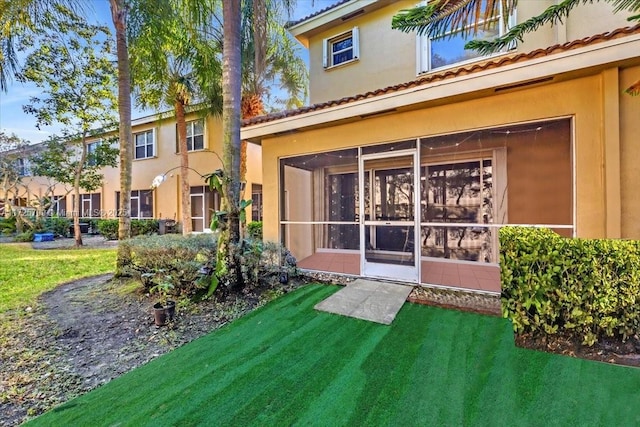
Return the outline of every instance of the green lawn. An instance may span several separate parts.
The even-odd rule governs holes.
[[[640,370],[521,349],[514,347],[511,328],[506,320],[425,306],[405,304],[392,326],[386,326],[314,311],[313,305],[337,290],[332,286],[310,285],[277,300],[224,328],[178,349],[95,390],[34,419],[30,425],[127,426],[256,425],[385,425],[590,426],[640,425]]]
[[[0,313],[8,310],[26,306],[34,303],[38,295],[53,288],[62,283],[83,277],[113,272],[115,268],[116,249],[77,249],[55,250],[33,250],[30,244],[1,244],[0,249]]]

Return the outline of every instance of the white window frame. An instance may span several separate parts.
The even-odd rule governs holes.
[[[203,118],[198,119],[186,122],[187,134],[187,152],[197,151],[201,151],[206,149],[205,129],[205,122]],[[201,134],[195,134],[195,126],[197,122],[202,122],[202,132],[203,148],[194,148],[194,141],[196,136]]]
[[[157,157],[156,131],[154,127],[153,129],[148,129],[143,131],[137,132],[133,134],[134,144],[134,160],[141,160],[153,158]],[[137,148],[145,146],[145,157],[137,157]],[[144,135],[145,142],[144,145],[138,145],[138,141],[137,137]],[[150,157],[148,154],[148,148],[150,145],[153,153]],[[151,143],[149,143],[149,133],[152,139]]]
[[[357,26],[347,31],[323,40],[323,66],[325,69],[329,69],[353,63],[359,60],[360,56],[359,41],[359,29]],[[335,64],[333,62],[333,57],[336,53],[332,52],[332,46],[336,43],[344,40],[348,38],[352,38],[352,44],[351,48],[353,52],[352,59]],[[350,49],[345,49],[337,54],[348,50]]]
[[[421,75],[436,70],[442,70],[475,62],[479,60],[502,54],[502,52],[498,52],[490,55],[479,55],[464,61],[457,62],[433,68],[431,62],[431,43],[434,39],[426,35],[416,35],[416,74]],[[497,16],[491,18],[487,21],[497,20],[498,35],[501,36],[505,34],[508,28],[515,24],[515,11],[508,18],[508,22],[505,21],[502,11],[502,4],[500,4],[500,9]],[[447,38],[452,34],[461,33],[461,29],[456,31],[450,31],[435,39]],[[516,48],[514,43],[505,50],[510,50]],[[464,28],[469,28],[475,24],[471,23]],[[486,21],[480,18],[479,25]],[[474,36],[470,36],[468,40],[472,40]],[[420,4],[426,5],[426,1]]]

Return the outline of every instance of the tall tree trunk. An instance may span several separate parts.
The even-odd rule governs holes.
[[[182,235],[189,235],[192,231],[191,209],[190,196],[189,171],[189,160],[187,146],[186,124],[185,117],[185,104],[178,99],[175,102],[175,108],[180,157],[180,169],[181,199]]]
[[[118,237],[121,242],[131,237],[131,182],[133,153],[131,119],[131,92],[130,71],[126,31],[126,15],[125,0],[110,0],[110,4],[114,26],[116,31],[116,40],[118,71],[118,99],[119,121],[120,167],[120,205],[118,209],[119,226]],[[124,268],[128,265],[130,258],[129,245],[120,244],[118,248],[116,271],[117,277],[125,274]]]
[[[81,210],[82,204],[80,200],[80,182],[84,164],[85,164],[87,156],[87,148],[86,137],[82,136],[81,155],[80,160],[74,172],[74,197],[76,205],[73,210],[75,214],[73,218],[75,247],[79,247],[83,245],[80,224]]]
[[[223,168],[225,175],[222,180],[224,193],[223,208],[228,213],[227,222],[218,239],[217,273],[224,277],[219,277],[225,285],[231,288],[238,288],[242,283],[242,278],[240,270],[239,249],[240,230],[239,219],[240,165],[240,135],[241,91],[241,6],[239,1],[224,1],[223,6],[223,21],[224,25],[222,81],[223,99],[222,123],[223,127]]]

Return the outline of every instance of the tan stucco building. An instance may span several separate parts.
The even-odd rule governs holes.
[[[640,78],[640,26],[630,27],[623,13],[614,13],[607,3],[584,4],[573,11],[563,25],[542,28],[511,49],[485,58],[462,51],[462,37],[435,40],[391,30],[391,17],[401,9],[411,8],[416,2],[401,2],[352,0],[339,3],[290,26],[289,31],[309,50],[311,106],[245,121],[241,136],[262,148],[264,238],[283,242],[293,253],[302,268],[489,292],[500,292],[497,232],[501,226],[520,224],[550,227],[562,235],[603,238],[640,238],[640,223],[636,220],[640,202],[634,189],[639,177],[640,99],[625,94],[624,89]],[[519,0],[517,13],[506,22],[497,17],[496,33],[545,9],[553,1]]]
[[[165,113],[133,120],[132,124],[134,149],[132,172],[131,217],[135,219],[171,219],[181,222],[180,156],[177,147],[176,121],[172,114]],[[220,208],[220,197],[215,190],[211,191],[201,176],[222,168],[222,134],[221,117],[210,116],[203,117],[196,111],[187,115],[187,144],[189,151],[189,179],[190,183],[192,228],[196,232],[208,231],[213,211]],[[28,207],[33,205],[34,201],[46,197],[55,199],[48,214],[69,217],[76,215],[85,218],[118,218],[120,182],[120,172],[118,168],[103,168],[104,179],[101,188],[92,192],[82,191],[79,212],[72,211],[72,197],[71,188],[44,178],[31,176],[26,167],[20,183],[7,194],[0,194],[0,200],[8,199],[9,204]],[[262,216],[261,195],[261,147],[250,143],[247,147],[247,166],[244,199],[256,199],[251,212],[247,212],[247,218],[259,220]],[[150,188],[154,177],[165,174],[164,182],[155,189]],[[101,139],[97,138],[89,144],[100,143]]]

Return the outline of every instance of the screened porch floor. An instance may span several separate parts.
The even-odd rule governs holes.
[[[499,267],[495,265],[460,263],[449,261],[423,260],[421,267],[421,283],[459,288],[492,292],[501,292]],[[353,275],[360,275],[360,254],[333,252],[318,252],[297,262],[299,267],[305,269]]]

